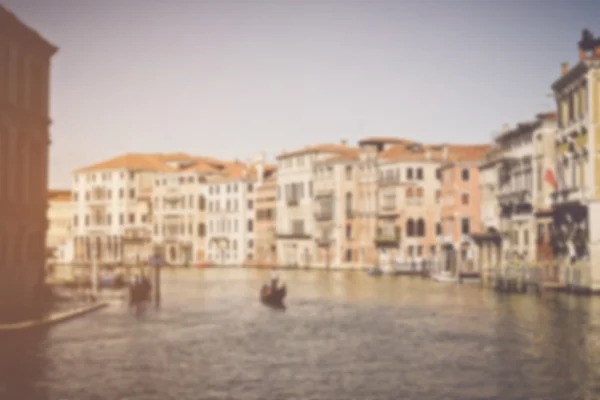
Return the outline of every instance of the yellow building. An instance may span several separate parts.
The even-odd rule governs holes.
[[[50,62],[57,49],[5,8],[0,5],[0,204],[0,315],[0,321],[23,319],[35,312],[36,304],[41,300],[39,293],[44,280],[47,191],[48,158],[50,117],[48,112]]]
[[[562,75],[551,85],[557,101],[558,127],[555,143],[556,147],[556,163],[554,171],[556,183],[552,196],[553,218],[553,252],[563,271],[561,279],[568,285],[576,289],[600,291],[600,160],[595,156],[600,148],[600,38],[595,38],[587,29],[579,42],[579,61],[571,68],[565,63],[562,67]]]

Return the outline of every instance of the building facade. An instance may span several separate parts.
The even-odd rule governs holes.
[[[563,63],[562,74],[553,84],[552,88],[557,102],[558,126],[555,142],[556,150],[556,164],[554,172],[556,179],[556,187],[552,195],[553,217],[553,255],[562,270],[561,280],[572,287],[583,290],[600,291],[600,208],[600,160],[595,156],[600,149],[600,56],[600,40],[585,30],[579,43],[579,61],[572,68]]]
[[[0,268],[1,272],[0,287],[0,320],[14,320],[26,317],[38,304],[40,289],[45,281],[45,268],[48,195],[47,191],[48,153],[50,142],[49,82],[51,60],[57,49],[32,29],[24,24],[13,14],[0,5],[0,205]]]
[[[337,155],[345,154],[350,150],[346,143],[338,144],[330,144],[311,146],[296,151],[283,153],[277,157],[277,202],[276,221],[278,264],[287,267],[302,267],[315,265],[315,244],[314,240],[315,232],[315,226],[313,188],[313,174],[315,163]]]
[[[354,268],[358,266],[358,247],[352,224],[354,217],[353,213],[356,170],[358,155],[358,149],[349,148],[346,152],[323,160],[315,162],[313,176],[314,198],[315,210],[314,208],[316,257],[313,265],[323,268]]]
[[[490,149],[490,145],[476,145],[472,146],[453,146],[448,157],[449,161],[442,164],[440,168],[441,190],[441,234],[439,238],[442,268],[453,273],[479,273],[477,262],[477,245],[473,240],[472,235],[477,232],[481,225],[481,204],[480,191],[479,164]]]
[[[255,257],[254,264],[260,266],[274,266],[277,262],[276,234],[277,182],[276,173],[274,170],[271,175],[266,178],[264,184],[256,189],[255,194],[256,218],[256,235],[254,243],[254,251]]]
[[[50,190],[49,195],[47,216],[48,222],[48,228],[46,236],[47,261],[59,263],[71,263],[73,260],[73,255],[72,227],[74,212],[74,204],[72,200],[72,196],[70,190]]]

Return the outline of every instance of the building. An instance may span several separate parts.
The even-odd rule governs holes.
[[[359,249],[357,263],[362,266],[371,266],[379,263],[377,250],[374,245],[377,233],[378,193],[379,188],[378,184],[380,175],[379,166],[379,155],[384,151],[395,145],[412,144],[412,141],[399,138],[375,137],[369,137],[359,141],[360,152],[355,169],[355,179],[356,183],[354,199],[354,206],[352,232],[356,246]]]
[[[254,264],[260,266],[271,266],[276,264],[277,260],[276,235],[277,181],[275,169],[271,175],[266,178],[264,184],[256,189],[255,194],[256,220],[256,234],[254,244],[254,256],[255,254]]]
[[[456,273],[469,273],[478,272],[476,261],[476,253],[477,247],[471,236],[481,225],[479,163],[490,149],[490,145],[475,145],[471,146],[454,146],[450,149],[448,160],[440,166],[441,192],[441,234],[439,238],[441,250],[441,261],[444,270]]]
[[[228,163],[205,157],[194,157],[181,154],[171,156],[166,162],[170,169],[158,172],[155,176],[152,197],[152,245],[153,249],[163,255],[166,262],[171,265],[187,265],[207,262],[207,202],[209,186],[208,181],[213,177],[220,176],[225,173]]]
[[[35,309],[39,299],[38,295],[45,279],[45,267],[48,195],[47,190],[48,162],[48,150],[50,143],[49,85],[51,60],[57,49],[39,34],[24,24],[13,14],[0,5],[0,205],[0,295],[0,321],[14,320],[24,318]]]
[[[59,263],[71,263],[73,259],[72,224],[74,213],[74,204],[72,200],[72,196],[70,190],[50,190],[49,193],[47,217],[48,221],[48,228],[46,236],[47,260]]]
[[[86,264],[95,259],[102,264],[134,264],[145,262],[154,250],[152,246],[152,230],[153,224],[152,195],[157,174],[176,171],[177,166],[172,164],[192,159],[186,154],[141,154],[133,153],[119,156],[75,171],[73,175],[72,192],[75,205],[75,214],[73,218],[74,256],[76,262]]]
[[[253,262],[256,236],[255,190],[263,185],[265,177],[273,171],[275,167],[265,164],[262,154],[256,161],[250,164],[238,162],[227,165],[222,174],[211,177],[207,180],[208,186],[207,238],[206,245],[208,252],[208,261],[220,265],[231,265],[242,266]]]
[[[354,205],[354,194],[356,183],[356,168],[359,150],[348,147],[347,151],[314,163],[313,181],[314,197],[314,220],[315,228],[314,239],[316,247],[314,266],[324,268],[354,268],[358,266],[358,255],[359,249],[356,237],[353,233]]]
[[[480,226],[471,236],[477,246],[478,262],[482,277],[485,281],[489,281],[499,269],[502,261],[502,236],[500,232],[500,210],[498,198],[498,180],[502,158],[502,149],[497,146],[492,146],[490,150],[484,156],[479,165],[480,218]]]
[[[437,253],[437,237],[439,233],[440,209],[440,183],[438,177],[439,166],[448,155],[448,145],[426,145],[412,142],[393,146],[379,154],[379,178],[377,186],[377,226],[374,245],[378,253],[378,262],[383,268],[393,266],[403,269],[417,269],[434,260]]]
[[[552,193],[554,192],[556,183],[553,172],[556,164],[556,146],[557,114],[553,112],[547,112],[537,115],[533,140],[533,167],[534,171],[532,196],[535,221],[535,258],[537,266],[541,268],[541,277],[544,281],[559,282],[560,278],[559,267],[555,262],[552,244],[553,226]]]
[[[315,163],[333,156],[347,153],[350,149],[345,142],[341,144],[327,144],[311,146],[295,151],[282,153],[277,158],[277,202],[276,221],[278,264],[289,267],[310,266],[314,265],[315,244],[314,240],[315,230],[313,188],[313,173]]]
[[[600,161],[594,156],[600,149],[600,66],[600,38],[596,38],[589,31],[584,30],[579,44],[579,61],[571,68],[565,63],[562,67],[562,74],[552,85],[557,104],[558,126],[556,137],[556,164],[554,172],[556,186],[552,196],[553,218],[553,254],[563,271],[562,280],[567,284],[578,289],[596,291],[600,289]]]

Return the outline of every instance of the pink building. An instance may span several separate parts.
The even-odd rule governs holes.
[[[475,145],[473,146],[451,146],[449,152],[449,161],[440,166],[441,192],[441,228],[440,243],[442,251],[442,263],[443,269],[455,273],[466,272],[464,273],[475,272],[474,253],[476,247],[471,238],[471,234],[479,230],[481,223],[481,201],[478,163],[490,149],[490,145]]]

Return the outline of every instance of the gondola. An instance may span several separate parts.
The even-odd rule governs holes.
[[[260,299],[263,303],[271,306],[280,307],[284,307],[283,301],[286,296],[287,292],[286,286],[284,285],[280,287],[273,289],[267,285],[265,285],[261,288],[260,295]]]

